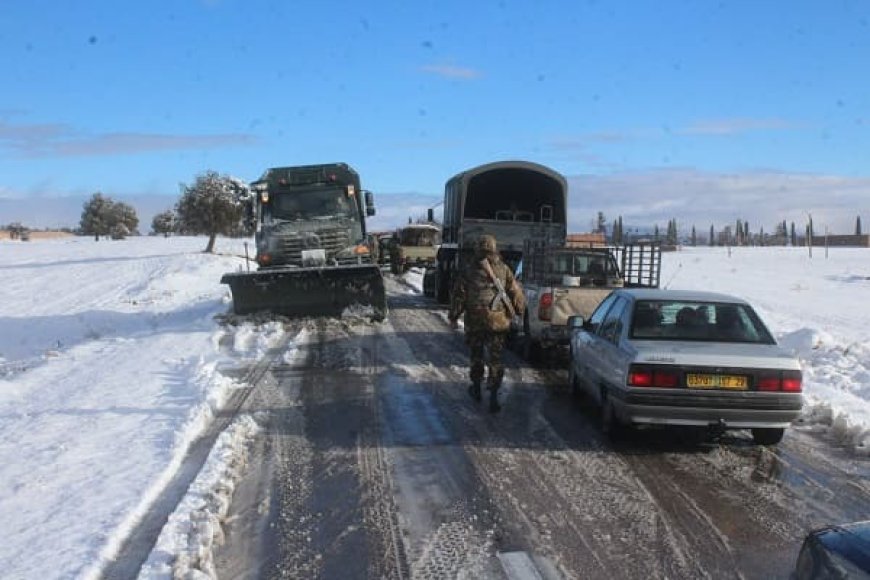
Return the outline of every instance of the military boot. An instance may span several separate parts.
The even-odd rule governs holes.
[[[488,387],[490,394],[489,411],[492,413],[496,413],[500,411],[501,407],[498,401],[498,391],[502,383],[504,375],[504,368],[499,368],[488,377]]]
[[[489,409],[489,413],[497,413],[501,410],[501,406],[498,401],[498,387],[493,387],[489,387],[490,392]]]
[[[473,382],[468,388],[468,393],[471,398],[477,402],[480,402],[482,398],[481,393],[481,387],[479,382]]]

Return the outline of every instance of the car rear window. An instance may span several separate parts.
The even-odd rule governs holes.
[[[649,340],[681,340],[694,341],[773,344],[775,342],[763,323],[753,309],[746,304],[694,301],[638,301],[633,310],[630,338]]]

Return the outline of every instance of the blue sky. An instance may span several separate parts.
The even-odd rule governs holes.
[[[498,2],[269,2],[225,0],[162,2],[62,2],[6,0],[0,6],[0,199],[0,224],[19,218],[15,212],[37,198],[44,210],[55,198],[87,196],[97,190],[118,198],[166,196],[166,207],[178,196],[178,184],[209,168],[250,180],[270,166],[345,161],[356,167],[382,207],[381,225],[439,200],[446,179],[465,168],[500,159],[525,159],[551,166],[571,178],[572,229],[583,229],[600,209],[610,218],[626,214],[637,224],[665,223],[670,218],[705,229],[741,217],[769,229],[781,219],[801,221],[808,212],[841,231],[853,229],[856,214],[870,220],[870,74],[870,4],[864,2],[752,1]]]

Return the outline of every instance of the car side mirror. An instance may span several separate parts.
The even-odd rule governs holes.
[[[583,316],[579,315],[573,315],[568,318],[567,323],[569,330],[582,330],[585,326],[585,320]]]

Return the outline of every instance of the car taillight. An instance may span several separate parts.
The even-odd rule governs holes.
[[[679,386],[679,374],[674,371],[662,369],[654,371],[653,380],[653,386],[664,388],[673,388]]]
[[[780,390],[781,384],[781,378],[777,375],[775,376],[764,376],[760,377],[757,383],[757,390],[762,391],[776,391]]]
[[[552,314],[553,296],[552,292],[548,292],[541,295],[539,302],[538,315],[539,320],[546,321],[550,321]]]
[[[270,264],[272,260],[270,254],[264,253],[265,254],[260,254],[257,258],[258,263],[261,265],[266,265]]]
[[[802,392],[802,375],[800,371],[784,371],[773,374],[768,374],[760,376],[756,383],[756,390],[761,391],[773,392],[777,391],[797,393]]]
[[[782,390],[786,392],[802,392],[802,377],[798,376],[799,377],[784,377],[782,383]]]
[[[633,366],[629,370],[627,382],[628,386],[639,387],[676,388],[680,386],[680,375],[678,371],[665,367]]]
[[[643,387],[648,387],[652,386],[653,378],[653,374],[651,369],[633,369],[628,372],[628,386]]]

